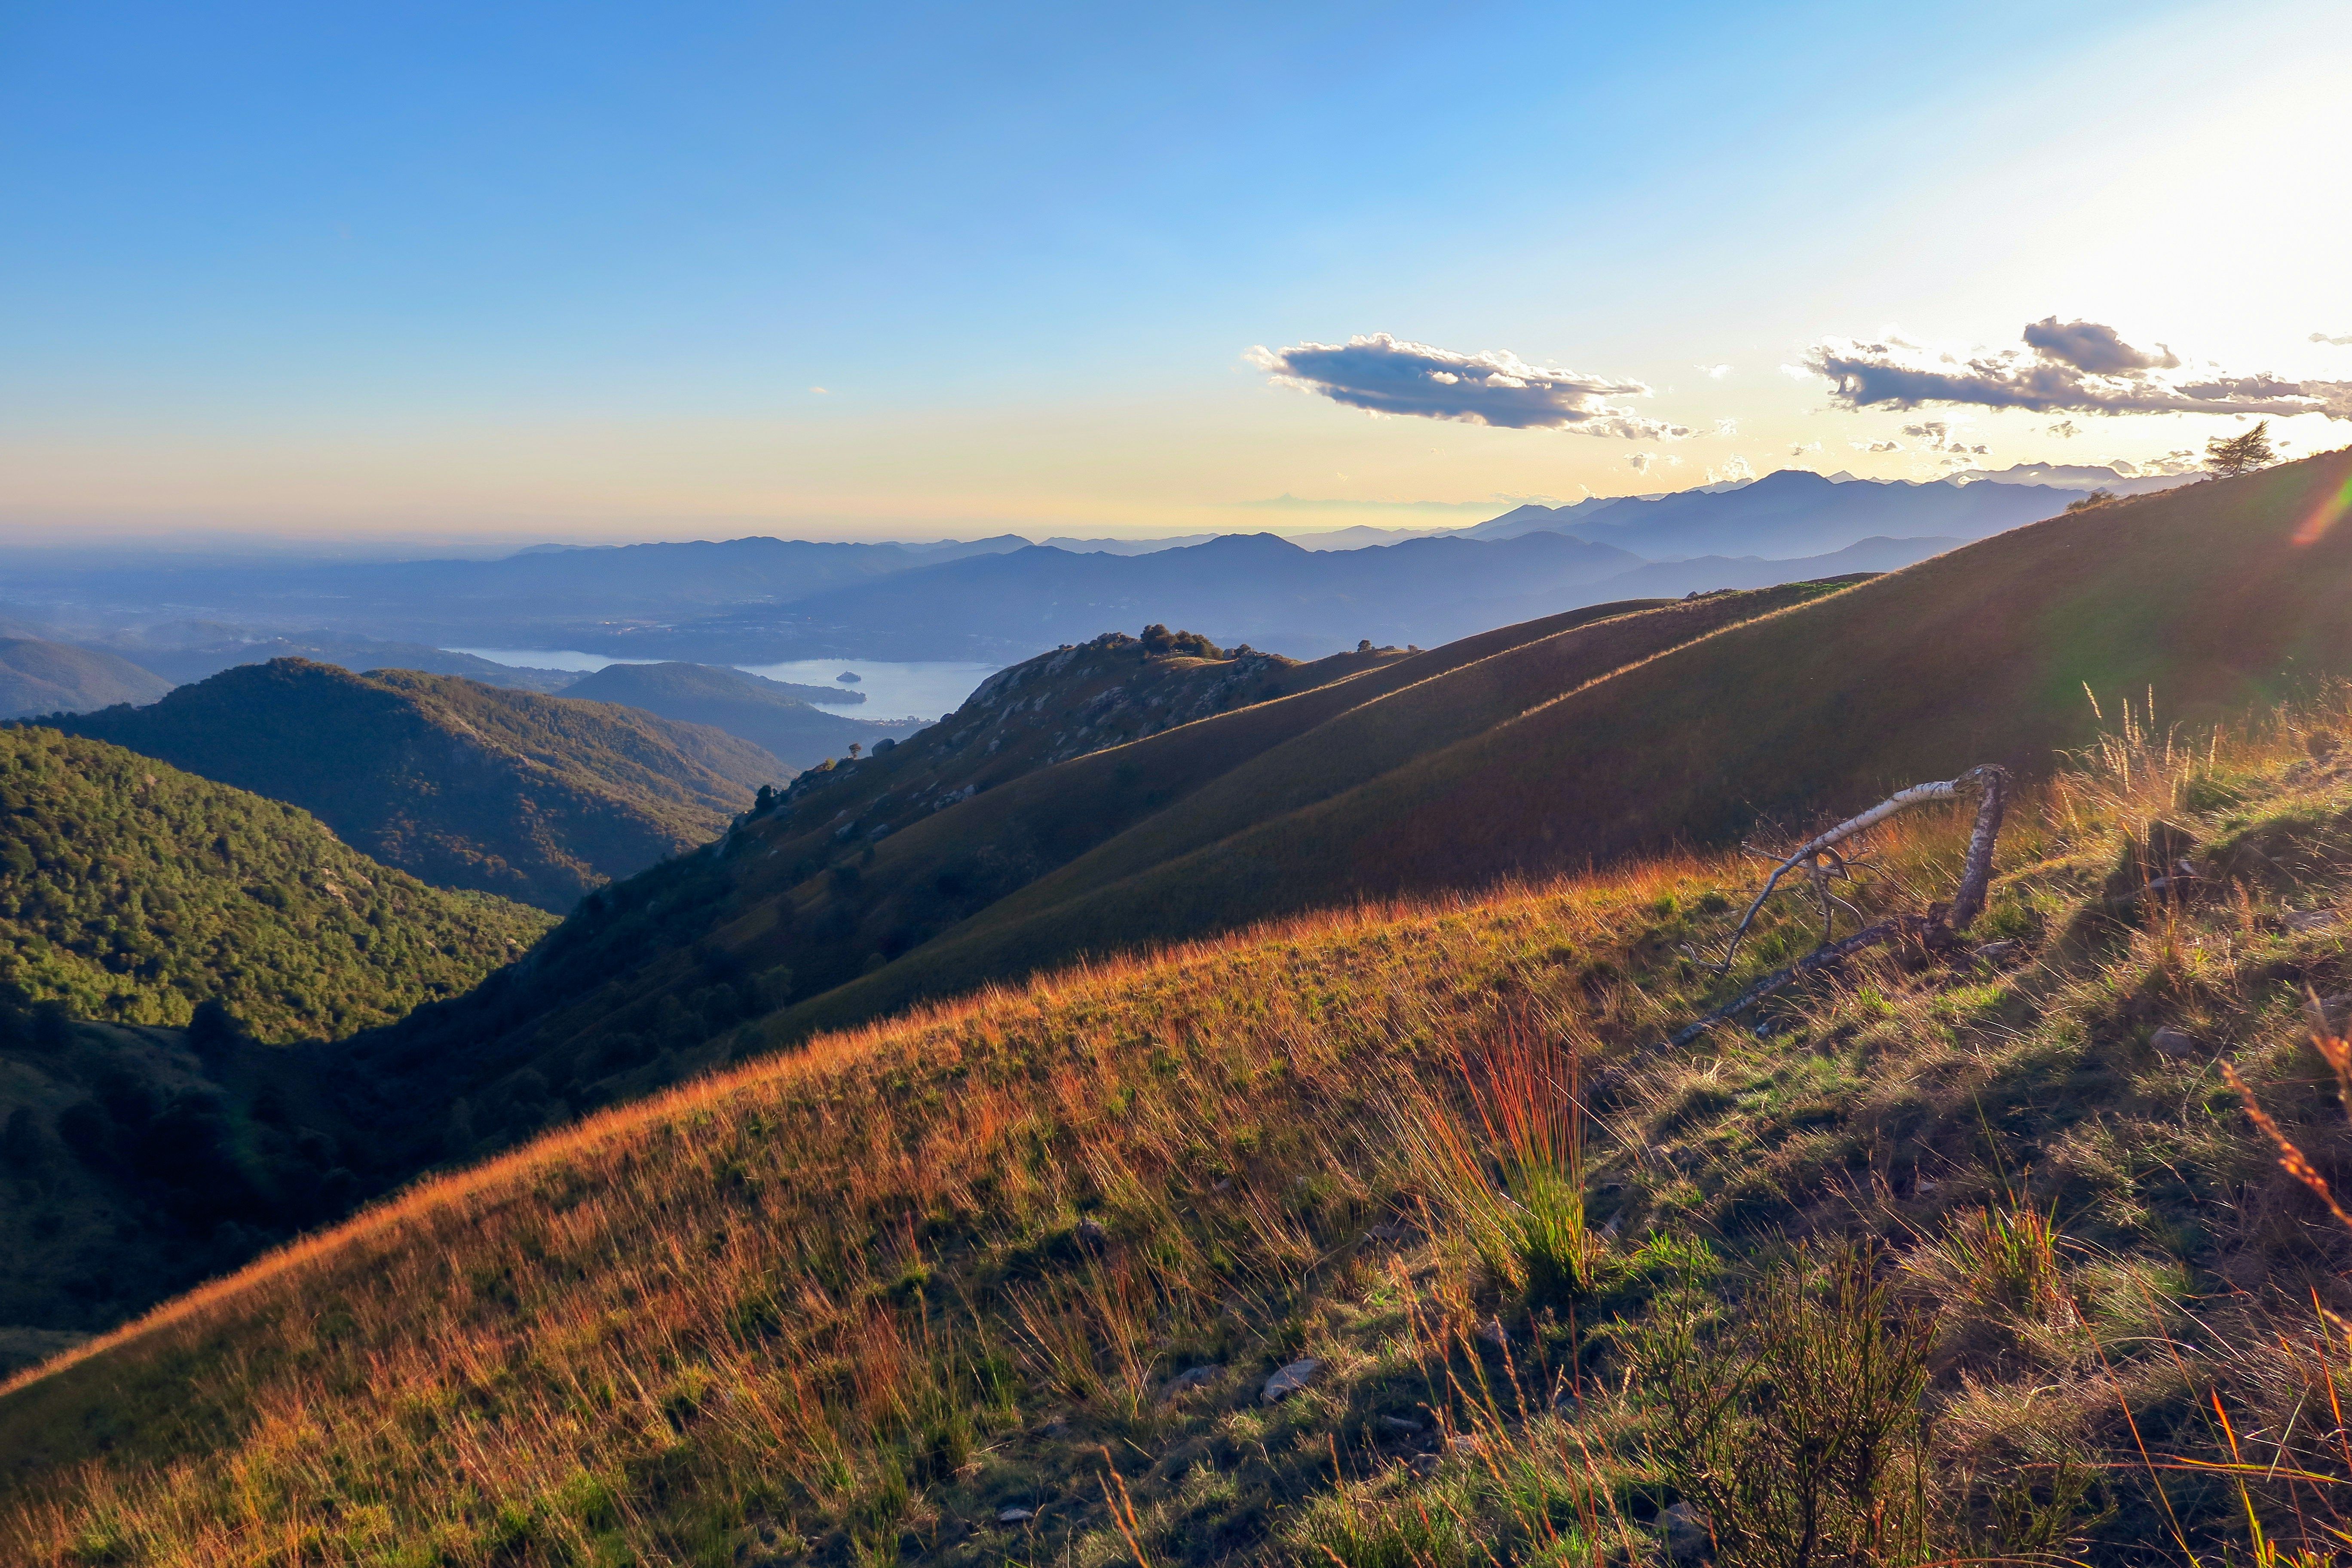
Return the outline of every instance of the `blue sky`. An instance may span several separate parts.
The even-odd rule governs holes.
[[[2240,374],[2352,378],[2352,349],[2309,341],[2352,331],[2340,207],[2348,34],[2340,8],[2292,5],[1444,6],[133,5],[0,4],[0,525],[20,538],[203,531],[586,538],[776,531],[843,536],[1230,527],[1234,506],[1284,493],[1368,502],[1618,492],[1787,464],[1923,478],[1951,466],[1900,432],[1922,412],[1839,408],[1803,358],[1822,340],[1907,331],[1924,345],[2014,347],[2028,321],[2085,318]],[[1488,351],[1654,390],[1624,405],[1689,434],[1661,442],[1366,414],[1270,378],[1245,353],[1382,332],[1463,355]],[[1990,461],[2157,459],[2224,426],[2204,413],[2042,421],[1984,406],[1964,413]],[[2343,425],[2311,414],[2292,426],[2308,446]]]

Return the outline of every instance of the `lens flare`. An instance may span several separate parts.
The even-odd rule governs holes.
[[[2292,537],[2293,545],[2306,547],[2318,542],[2352,507],[2352,479],[2347,479],[2344,485],[2332,496],[2324,500],[2302,523]]]

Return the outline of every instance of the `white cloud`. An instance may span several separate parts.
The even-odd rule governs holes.
[[[1731,372],[1733,367],[1727,363],[1710,366],[1701,365],[1695,367],[1710,379],[1721,382]]]
[[[2315,331],[2311,333],[2308,342],[2340,346],[2352,345],[2352,334],[2334,336]]]
[[[1847,444],[1852,449],[1877,453],[1899,452],[1906,449],[1901,442],[1889,439],[1885,441],[1871,442],[1849,440]]]
[[[1800,382],[1811,380],[1816,373],[1807,366],[1787,363],[1783,363],[1779,366],[1780,373]]]
[[[1737,437],[1738,430],[1738,421],[1737,417],[1717,418],[1715,422],[1715,432],[1718,437]]]
[[[1818,453],[1822,450],[1822,443],[1817,440],[1810,443],[1795,444],[1790,447],[1789,456],[1796,458],[1801,458],[1808,454]]]
[[[809,390],[812,394],[823,395],[829,395],[829,389],[820,385],[812,385]]]
[[[1306,342],[1276,351],[1255,346],[1244,356],[1283,384],[1378,415],[1436,418],[1507,428],[1549,428],[1635,439],[1679,439],[1695,434],[1690,427],[1647,417],[1609,398],[1651,395],[1646,384],[1533,365],[1503,350],[1467,355],[1379,333],[1353,337],[1344,346]]]
[[[2073,438],[2081,433],[2081,427],[2071,419],[2062,419],[2045,426],[2045,433],[2063,438]]]
[[[1655,455],[1648,452],[1637,451],[1626,455],[1625,460],[1638,473],[1646,473],[1656,460]]]
[[[1756,478],[1752,466],[1743,455],[1733,455],[1720,468],[1709,468],[1706,471],[1706,483],[1712,484],[1728,482],[1747,483]]]

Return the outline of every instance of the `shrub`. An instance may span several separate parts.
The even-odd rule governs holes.
[[[1717,1302],[1688,1279],[1628,1341],[1637,1379],[1655,1402],[1650,1451],[1659,1477],[1706,1519],[1726,1568],[1791,1568],[1918,1561],[1929,1554],[1922,1401],[1931,1331],[1924,1318],[1901,1309],[1874,1275],[1874,1258],[1862,1247],[1802,1246],[1759,1276],[1729,1322],[1717,1321]]]

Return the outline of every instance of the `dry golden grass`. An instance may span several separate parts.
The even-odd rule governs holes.
[[[2266,1349],[2298,1301],[2344,1308],[2316,1205],[2255,1146],[2208,1064],[2150,1050],[2151,1027],[2177,1022],[2234,1057],[2324,1170],[2350,1144],[2298,1050],[2297,990],[2351,981],[2340,936],[2281,910],[2346,896],[2352,868],[2352,769],[2309,744],[2339,710],[2185,748],[2132,719],[2106,754],[2017,807],[1985,933],[2019,944],[2000,970],[1916,967],[1895,953],[1681,1052],[1664,1037],[1740,981],[1706,972],[1750,877],[1745,861],[1672,855],[1619,872],[1433,903],[1368,906],[1063,974],[856,1031],[593,1120],[498,1163],[433,1182],[0,1390],[0,1556],[33,1564],[1066,1562],[1076,1568],[1267,1556],[1349,1565],[1622,1560],[1652,1551],[1662,1493],[1653,1408],[1612,1347],[1671,1300],[1736,1324],[1745,1279],[1792,1236],[1853,1240],[1937,1316],[1931,1406],[1938,1549],[2133,1552],[2173,1529],[2194,1552],[2261,1528],[2290,1548],[2323,1540],[2317,1492],[2352,1479],[2312,1394],[2343,1384],[2342,1344],[2307,1328]],[[1961,850],[1955,819],[1927,816],[1880,832],[1864,911],[1916,907],[1948,891]],[[2118,902],[2110,878],[2159,816],[2189,826],[2204,884],[2185,897]],[[2291,1484],[2228,1471],[2217,1410],[2293,1460]],[[1749,964],[1782,963],[1811,942],[1813,911],[1792,900],[1751,942]],[[1302,1393],[1262,1404],[1265,1375],[1305,1355],[1323,1364]]]

